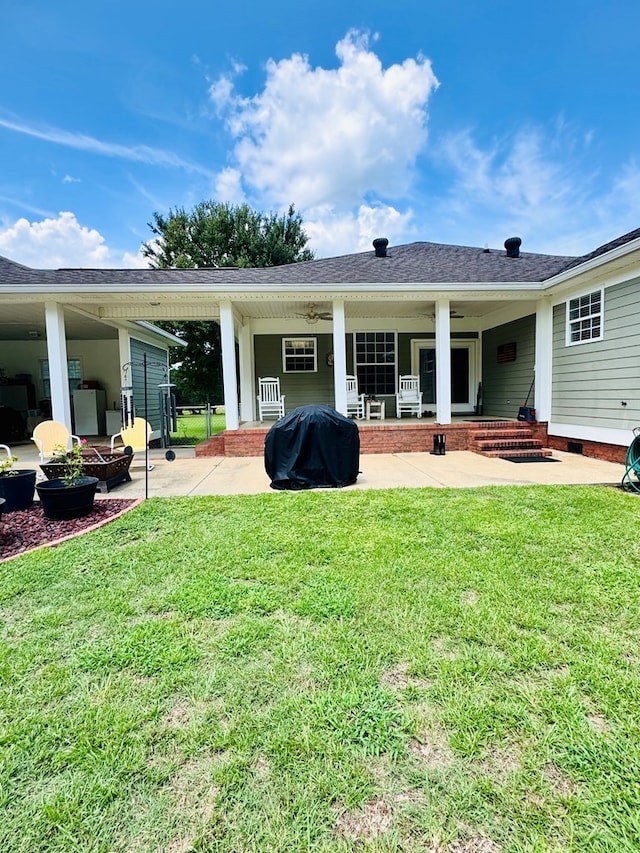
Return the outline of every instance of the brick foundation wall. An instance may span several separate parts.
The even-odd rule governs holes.
[[[476,429],[487,429],[487,423],[457,423],[443,426],[406,420],[401,423],[374,425],[358,423],[361,454],[381,453],[429,452],[433,450],[433,435],[443,433],[446,438],[446,449],[450,451],[473,449],[473,434]],[[264,440],[269,427],[224,432],[195,447],[195,457],[212,456],[262,456],[264,451]],[[546,423],[525,423],[521,424],[532,431],[533,437],[540,440],[546,448],[569,452],[569,442],[575,442],[582,445],[582,455],[623,465],[628,448],[614,445],[548,435]],[[493,422],[496,427],[505,426],[505,422]]]
[[[473,433],[479,428],[486,429],[489,422],[479,423],[459,423],[444,425],[420,423],[416,419],[400,423],[375,425],[358,423],[360,438],[360,449],[362,454],[385,453],[432,452],[434,445],[434,434],[445,434],[446,449],[450,451],[473,449]],[[196,457],[225,455],[231,457],[252,456],[262,456],[264,451],[264,440],[269,427],[226,431],[198,445],[195,450]],[[524,426],[533,432],[533,437],[539,439],[546,445],[547,439],[547,423],[525,423]],[[492,422],[496,427],[505,426],[505,422]]]
[[[588,457],[616,463],[624,464],[625,459],[628,448],[615,445],[589,441],[581,439],[575,439],[549,435],[547,441],[547,446],[552,449],[571,452],[569,445],[571,443],[582,445],[582,455]]]

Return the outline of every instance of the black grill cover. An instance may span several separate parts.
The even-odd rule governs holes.
[[[268,432],[265,441],[265,467],[273,489],[301,490],[322,487],[344,487],[355,482],[358,474],[360,445],[358,426],[329,406],[319,405],[309,405],[296,408],[275,423]]]

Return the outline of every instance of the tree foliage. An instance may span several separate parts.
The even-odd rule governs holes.
[[[302,219],[292,204],[285,214],[265,214],[252,210],[246,203],[238,206],[205,200],[196,205],[191,212],[179,207],[165,215],[155,212],[149,226],[155,238],[143,245],[143,253],[152,268],[160,269],[177,268],[264,267],[287,264],[313,259],[313,254],[307,247],[308,238],[303,228]],[[180,402],[219,403],[223,400],[220,332],[218,323],[212,321],[192,322],[160,322],[163,328],[184,339],[188,346],[172,348],[171,363],[177,365],[171,372]]]
[[[165,216],[156,212],[149,226],[156,239],[143,245],[143,253],[153,268],[260,267],[274,266],[313,259],[313,254],[306,246],[308,239],[303,229],[301,217],[291,204],[286,214],[263,214],[253,210],[246,204],[237,206],[209,201],[198,203],[191,213],[179,208]]]

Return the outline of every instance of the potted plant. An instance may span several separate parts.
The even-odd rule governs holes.
[[[3,509],[5,513],[29,508],[32,504],[35,489],[36,471],[29,469],[17,469],[13,466],[19,459],[7,451],[6,459],[0,462],[0,498],[4,500]]]
[[[81,445],[74,445],[73,449],[69,452],[63,447],[54,448],[54,455],[51,461],[64,463],[64,472],[61,477],[44,481],[36,485],[36,488],[44,514],[48,518],[56,520],[77,518],[90,512],[93,506],[98,478],[84,475],[82,449]]]

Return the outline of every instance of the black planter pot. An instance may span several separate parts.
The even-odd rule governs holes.
[[[5,500],[3,511],[6,513],[14,511],[27,509],[32,505],[35,489],[36,471],[28,469],[19,469],[10,475],[6,474],[0,475],[0,497]]]
[[[68,486],[60,479],[54,479],[45,481],[36,485],[36,488],[44,514],[48,518],[54,520],[64,520],[77,518],[90,512],[93,506],[98,481],[97,477],[81,477],[77,484]]]
[[[5,500],[4,498],[0,498],[0,516],[2,513],[5,502]]]

